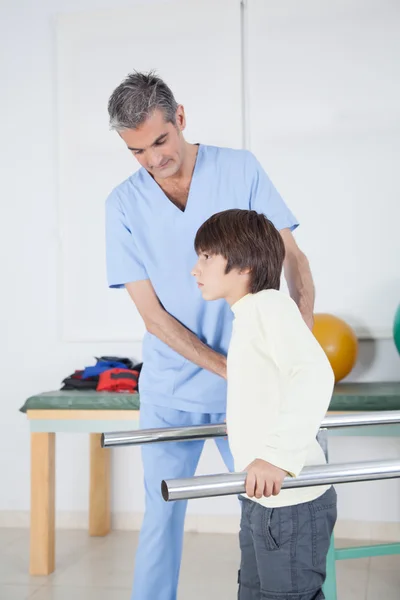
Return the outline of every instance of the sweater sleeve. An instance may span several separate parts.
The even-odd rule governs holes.
[[[276,377],[276,383],[271,387],[276,390],[278,395],[273,404],[277,407],[272,426],[265,438],[260,449],[261,458],[286,471],[293,476],[297,476],[304,466],[310,444],[315,440],[322,420],[325,416],[332,396],[334,381],[334,375],[326,355],[305,323],[294,301],[289,297],[284,297],[283,301],[276,304],[273,311],[261,304],[258,308],[260,327],[265,340],[264,348],[268,348],[267,357],[269,364],[268,377]]]

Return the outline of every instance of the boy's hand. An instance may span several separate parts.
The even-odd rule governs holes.
[[[288,473],[281,469],[261,459],[256,459],[244,470],[247,472],[246,483],[246,493],[250,498],[255,496],[258,500],[263,496],[268,497],[279,494],[283,481]]]

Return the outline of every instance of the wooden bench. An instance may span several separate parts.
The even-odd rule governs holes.
[[[73,433],[88,433],[90,440],[90,475],[88,531],[90,536],[105,536],[111,529],[110,501],[110,450],[101,448],[100,441],[101,433],[123,430],[133,430],[139,428],[139,395],[125,394],[100,393],[88,391],[80,392],[66,392],[56,391],[37,395],[29,398],[20,410],[26,414],[29,421],[31,436],[31,490],[30,513],[30,575],[48,575],[55,570],[55,513],[56,501],[55,497],[56,455],[55,449],[56,433],[64,432]]]
[[[20,410],[27,415],[31,434],[31,518],[30,541],[30,575],[48,575],[55,570],[55,475],[56,471],[55,456],[55,437],[58,432],[88,433],[90,437],[90,483],[88,528],[90,536],[105,536],[110,530],[110,450],[101,448],[100,441],[101,433],[107,432],[139,429],[139,412],[140,396],[136,394],[97,393],[92,391],[68,392],[57,391],[31,396]],[[355,383],[337,385],[328,412],[348,412],[382,410],[400,410],[400,383]],[[399,427],[384,426],[359,428],[356,432],[352,429],[332,430],[329,435],[398,435]]]

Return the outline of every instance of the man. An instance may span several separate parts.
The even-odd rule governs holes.
[[[106,234],[108,279],[110,287],[126,287],[148,330],[143,343],[143,365],[140,381],[141,404],[140,427],[145,428],[192,425],[224,421],[226,402],[226,353],[231,335],[232,315],[224,300],[207,303],[203,300],[190,274],[196,259],[193,243],[197,229],[214,213],[231,208],[252,209],[266,215],[281,233],[286,253],[284,271],[290,292],[308,325],[312,327],[314,296],[312,280],[307,259],[297,246],[291,232],[299,225],[251,152],[187,143],[183,137],[186,121],[183,105],[178,105],[169,87],[153,74],[132,73],[113,91],[108,106],[111,128],[117,132],[142,168],[113,190],[106,202]],[[160,493],[160,480],[194,476],[204,442],[194,441],[142,446],[146,499],[146,507],[136,559],[132,600],[176,600],[186,503],[164,503]],[[218,438],[217,444],[228,470],[234,469],[227,440]]]

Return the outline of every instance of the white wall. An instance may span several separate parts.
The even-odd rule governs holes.
[[[62,378],[76,368],[91,363],[94,355],[119,353],[140,359],[141,346],[124,343],[61,343],[60,338],[58,268],[59,235],[56,191],[55,64],[54,16],[56,12],[132,5],[132,1],[92,0],[46,0],[33,4],[29,0],[1,4],[0,31],[2,61],[0,107],[3,118],[0,149],[1,155],[1,250],[2,262],[0,303],[1,327],[1,389],[0,470],[1,476],[0,499],[1,523],[14,524],[20,510],[22,523],[27,523],[26,512],[29,508],[29,434],[26,419],[18,410],[27,396],[40,391],[59,388]],[[88,493],[88,440],[83,436],[59,435],[57,443],[57,509],[69,515],[69,523],[79,524],[87,509]],[[340,516],[344,519],[400,521],[399,482],[376,483],[340,488]],[[113,454],[113,510],[122,524],[134,524],[143,509],[140,458],[137,450],[123,449]],[[400,363],[391,339],[372,342],[362,342],[360,360],[352,378],[363,380],[398,380]],[[345,439],[331,443],[331,457],[335,460],[366,457],[375,458],[399,455],[400,445],[398,440]],[[237,507],[233,498],[192,502],[190,514],[235,515]],[[223,466],[210,443],[199,466],[202,473],[217,471]],[[223,526],[223,519],[218,518],[218,526]]]
[[[130,176],[139,166],[117,135],[108,128],[107,100],[112,90],[133,68],[143,72],[153,68],[170,84],[178,102],[183,103],[187,116],[185,135],[187,140],[193,142],[204,139],[210,144],[238,148],[242,146],[242,125],[240,7],[239,0],[204,0],[200,3],[196,0],[177,1],[157,5],[157,21],[152,22],[155,10],[152,4],[139,4],[128,10],[113,9],[63,15],[57,19],[57,72],[58,192],[62,246],[60,262],[62,297],[62,333],[64,341],[142,341],[144,329],[139,313],[132,309],[128,295],[116,293],[105,286],[106,276],[104,249],[105,212],[100,206],[101,199],[106,198],[115,185]],[[177,48],[183,45],[188,46],[177,62]],[[138,21],[144,25],[135,32]]]
[[[398,223],[400,219],[400,182],[394,165],[400,163],[400,88],[397,64],[400,56],[400,5],[388,0],[337,0],[333,2],[286,0],[248,0],[247,72],[248,132],[251,147],[302,224],[297,237],[310,260],[317,288],[316,311],[333,313],[346,319],[362,337],[391,337],[393,318],[400,297],[400,288]]]

